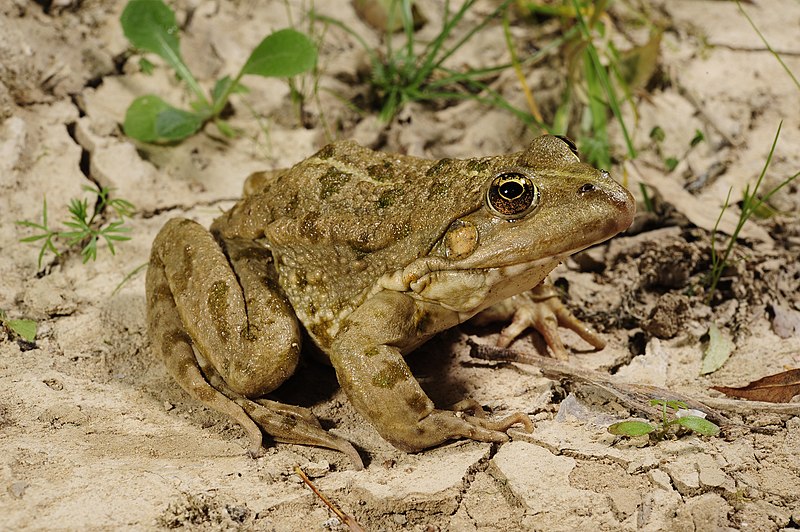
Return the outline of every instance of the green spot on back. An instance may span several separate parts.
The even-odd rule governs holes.
[[[396,200],[403,196],[403,192],[401,189],[390,189],[382,192],[378,200],[378,208],[385,208],[390,206],[395,203]]]
[[[321,186],[320,195],[320,199],[325,199],[337,193],[351,178],[351,174],[341,171],[334,167],[330,167],[325,174],[320,177],[319,180]]]
[[[207,303],[214,327],[221,338],[226,339],[230,335],[228,317],[228,285],[223,281],[215,281],[212,286],[208,296]]]
[[[331,158],[334,154],[335,150],[334,145],[328,144],[322,148],[317,152],[315,156],[323,160]]]
[[[372,383],[375,387],[392,389],[399,381],[411,378],[411,374],[407,366],[402,361],[394,361],[392,362],[386,362],[385,367],[373,376]]]
[[[467,163],[467,169],[471,171],[482,172],[488,168],[489,164],[489,160],[485,159],[470,159]]]
[[[426,172],[426,176],[436,177],[443,174],[447,167],[453,162],[452,159],[445,158],[438,161],[431,166]]]
[[[388,181],[394,179],[394,170],[391,161],[385,161],[380,164],[371,165],[367,167],[367,174],[373,179],[377,181]]]

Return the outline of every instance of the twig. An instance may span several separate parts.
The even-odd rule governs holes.
[[[567,379],[577,383],[591,384],[614,396],[626,407],[639,412],[651,418],[660,419],[661,410],[650,405],[650,399],[661,399],[683,401],[691,408],[705,412],[709,420],[721,426],[742,426],[728,418],[722,411],[743,414],[756,412],[775,413],[785,415],[800,415],[800,404],[775,404],[763,402],[721,398],[694,398],[666,389],[648,385],[639,385],[615,381],[600,372],[578,368],[568,363],[542,356],[491,346],[478,344],[470,339],[468,343],[472,357],[485,360],[516,362],[536,366],[545,377],[555,380]]]
[[[294,471],[312,491],[316,495],[317,495],[330,510],[334,512],[341,522],[346,525],[353,532],[365,532],[365,529],[353,518],[347,514],[346,514],[335,505],[323,494],[315,486],[304,472],[299,466],[295,466]]]

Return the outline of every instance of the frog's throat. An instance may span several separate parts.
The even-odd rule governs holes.
[[[415,298],[436,303],[451,310],[458,312],[463,320],[497,302],[532,288],[544,279],[548,273],[572,252],[508,265],[480,268],[459,268],[458,262],[435,257],[426,257],[416,261],[403,270],[384,275],[376,285],[375,291],[388,290],[406,293]]]

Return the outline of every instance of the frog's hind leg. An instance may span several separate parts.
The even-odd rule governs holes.
[[[182,325],[164,273],[163,268],[156,267],[151,263],[147,273],[148,299],[148,316],[150,324],[150,335],[154,350],[161,355],[168,371],[189,395],[238,422],[245,431],[250,442],[250,454],[255,455],[260,451],[262,444],[262,432],[243,409],[209,384],[202,373],[191,345],[191,340]],[[152,333],[157,327],[158,333]]]
[[[189,394],[205,404],[231,417],[243,426],[250,440],[250,453],[259,454],[261,447],[262,429],[278,441],[325,447],[341,451],[352,460],[356,468],[363,467],[360,457],[350,443],[323,430],[310,411],[269,401],[259,403],[252,400],[277,388],[295,370],[300,350],[300,332],[291,306],[279,290],[268,267],[271,256],[267,250],[254,242],[237,239],[222,241],[227,257],[210,233],[194,222],[187,220],[170,220],[154,241],[147,278],[148,320],[151,340],[155,351],[162,356],[169,371]]]

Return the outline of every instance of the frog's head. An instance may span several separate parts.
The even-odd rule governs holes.
[[[575,145],[564,137],[544,136],[534,140],[526,151],[511,156],[493,159],[484,181],[480,207],[452,221],[428,254],[409,265],[403,272],[402,284],[419,297],[436,302],[463,314],[465,318],[498,301],[531,288],[540,282],[561,261],[572,254],[613,236],[631,225],[635,210],[635,203],[630,193],[611,178],[608,173],[580,162]]]

